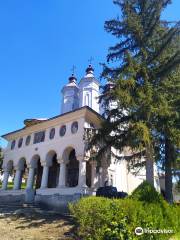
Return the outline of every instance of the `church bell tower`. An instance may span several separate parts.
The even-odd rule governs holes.
[[[61,112],[62,114],[68,112],[72,111],[78,108],[79,108],[79,89],[77,85],[77,80],[73,73],[69,79],[69,83],[63,87],[62,92],[63,97],[62,99],[62,103]]]
[[[97,79],[95,78],[94,74],[94,70],[92,66],[90,64],[86,70],[86,74],[81,80],[79,84],[79,103],[80,107],[87,106],[88,106],[94,110],[99,113],[99,102],[98,104],[99,98],[98,100],[99,94],[99,83]]]

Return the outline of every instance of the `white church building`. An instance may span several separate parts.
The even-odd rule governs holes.
[[[93,68],[90,64],[83,78],[78,83],[76,77],[72,74],[67,85],[62,88],[62,97],[61,114],[57,116],[47,119],[26,119],[24,122],[25,126],[21,129],[6,134],[1,136],[9,142],[4,151],[3,167],[4,173],[2,188],[0,191],[0,201],[10,201],[33,202],[62,209],[69,201],[74,201],[84,194],[89,195],[94,195],[98,187],[103,186],[108,183],[113,186],[117,187],[118,191],[123,191],[130,194],[145,178],[145,170],[143,169],[135,174],[128,170],[127,162],[122,158],[129,153],[121,152],[122,160],[117,162],[112,157],[109,159],[103,159],[100,168],[95,161],[89,160],[89,156],[86,151],[86,141],[84,137],[86,129],[92,128],[96,129],[100,128],[103,118],[101,114],[102,110],[98,102],[98,97],[100,93],[99,87],[100,83],[95,77]],[[14,176],[13,189],[7,189],[9,176]],[[155,167],[155,186],[159,189],[158,177],[157,172]],[[22,180],[25,180],[26,188],[22,190]]]

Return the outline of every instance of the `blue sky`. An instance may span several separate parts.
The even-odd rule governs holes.
[[[108,48],[115,42],[115,39],[104,31],[104,21],[117,16],[119,12],[117,7],[113,5],[112,0],[30,0],[26,1],[22,0],[0,0],[0,81],[1,85],[0,96],[0,103],[1,107],[0,116],[0,135],[23,127],[23,120],[27,118],[46,117],[51,117],[60,113],[61,88],[66,84],[71,73],[72,64],[76,66],[76,76],[80,79],[84,74],[88,63],[88,59],[92,56],[94,59],[93,63],[96,76],[99,77],[101,71],[100,62],[105,62]],[[163,12],[163,17],[171,21],[179,19],[178,12],[180,8],[180,0],[174,0],[172,4]],[[1,143],[4,147],[5,142],[1,139]]]

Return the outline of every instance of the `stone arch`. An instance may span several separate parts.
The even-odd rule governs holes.
[[[26,166],[26,158],[25,157],[21,157],[18,161],[17,168],[18,169],[23,171]]]
[[[38,164],[39,158],[40,160],[40,155],[38,154],[36,154],[32,156],[30,161],[29,165],[31,168],[35,168],[36,169]]]
[[[48,180],[48,188],[56,188],[58,184],[60,168],[60,164],[58,163],[57,154],[55,150],[51,150],[47,153],[46,158],[46,163],[49,167]]]
[[[4,170],[3,174],[2,189],[3,190],[7,190],[8,186],[9,178],[10,174],[11,176],[13,172],[13,160],[9,160],[5,162],[3,162],[3,170]],[[12,177],[11,180],[12,182]]]
[[[52,160],[55,154],[56,156],[57,154],[58,153],[54,150],[49,150],[46,155],[45,157],[45,161],[48,166],[51,166],[52,164]]]
[[[21,157],[18,161],[16,168],[16,172],[19,171],[20,173],[20,175],[18,175],[18,186],[16,186],[17,190],[18,188],[20,189],[22,188],[22,184],[23,182],[26,186],[28,175],[27,166],[26,162],[26,158],[25,157]]]
[[[41,185],[42,176],[43,170],[43,168],[41,164],[41,158],[39,154],[34,154],[36,155],[33,155],[30,161],[30,168],[31,168],[35,169],[34,178],[33,182],[34,184],[35,189],[39,189]]]
[[[74,187],[78,185],[79,169],[79,162],[76,157],[76,152],[74,147],[70,146],[66,148],[63,153],[63,159],[66,165],[66,170],[65,179],[66,177],[65,182],[66,186],[70,187]]]
[[[9,172],[11,173],[13,170],[14,165],[13,160],[9,160],[4,168],[5,169]]]

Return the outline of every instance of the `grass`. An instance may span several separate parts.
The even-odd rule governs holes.
[[[172,240],[179,240],[180,238],[180,232],[176,234],[172,237]]]
[[[7,190],[8,189],[9,190],[13,189],[14,183],[12,182],[8,182]],[[26,183],[22,183],[21,185],[21,189],[24,190],[26,187]],[[0,182],[0,189],[2,186],[2,182]]]

